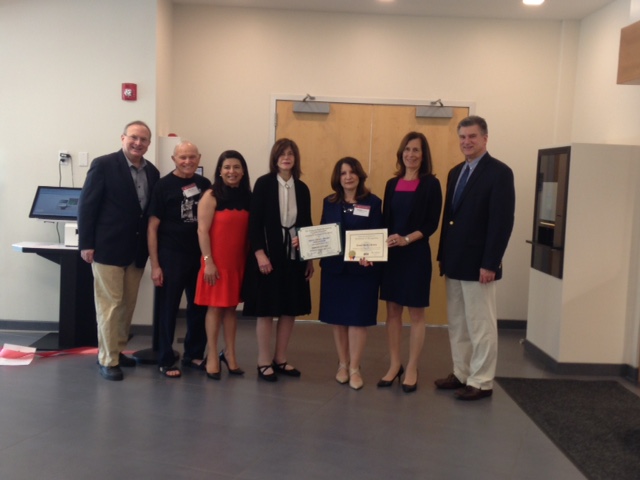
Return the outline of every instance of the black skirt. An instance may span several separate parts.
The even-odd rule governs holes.
[[[267,275],[260,273],[255,257],[251,252],[245,275],[243,289],[243,295],[244,302],[243,315],[255,317],[272,317],[305,315],[311,313],[311,299],[309,282],[305,278],[307,261],[286,260],[280,265],[273,265],[273,271]]]

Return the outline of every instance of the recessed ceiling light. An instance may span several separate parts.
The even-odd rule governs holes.
[[[533,6],[537,6],[542,4],[543,2],[544,4],[544,0],[523,0],[523,4]]]

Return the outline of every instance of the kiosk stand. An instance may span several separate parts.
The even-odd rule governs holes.
[[[92,271],[90,265],[82,260],[77,247],[70,247],[60,244],[51,244],[35,242],[21,242],[12,245],[14,250],[25,253],[34,253],[44,258],[60,265],[59,331],[55,333],[49,333],[32,345],[39,350],[54,350],[90,346],[97,347],[97,333]]]

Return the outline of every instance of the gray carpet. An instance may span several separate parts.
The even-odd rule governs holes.
[[[498,383],[521,408],[590,480],[636,480],[640,478],[640,398],[615,381],[595,381],[505,378],[497,378]]]

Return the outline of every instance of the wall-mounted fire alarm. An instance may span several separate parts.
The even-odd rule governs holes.
[[[137,84],[133,83],[122,83],[122,100],[131,101],[137,101]]]

